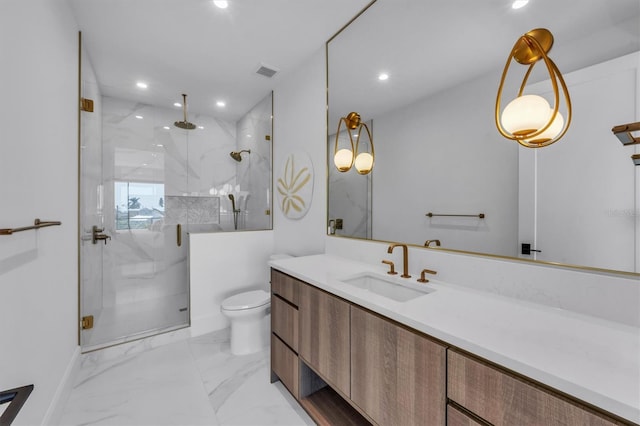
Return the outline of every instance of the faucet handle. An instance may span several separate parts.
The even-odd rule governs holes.
[[[434,275],[438,273],[437,272],[432,270],[427,269],[423,269],[421,273],[421,275],[419,279],[417,279],[418,282],[425,283],[429,282],[429,280],[425,278],[425,273],[434,274]]]
[[[425,241],[424,247],[430,247],[433,242],[437,247],[440,247],[441,245],[441,243],[439,239],[435,239],[433,240],[429,240]]]
[[[390,270],[387,273],[387,274],[392,275],[396,275],[397,273],[394,268],[394,264],[392,261],[388,260],[382,260],[382,263],[390,266]]]

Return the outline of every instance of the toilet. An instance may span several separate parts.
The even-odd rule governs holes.
[[[230,344],[231,353],[235,355],[244,355],[260,351],[268,344],[268,333],[264,332],[263,322],[270,308],[270,293],[263,290],[254,290],[241,293],[231,296],[223,301],[221,305],[221,311],[223,315],[229,319],[231,326]],[[285,255],[271,255],[270,260],[285,258],[291,256]]]

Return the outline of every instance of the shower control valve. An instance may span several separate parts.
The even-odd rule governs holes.
[[[111,237],[107,235],[102,233],[104,230],[104,228],[98,228],[95,224],[92,228],[92,242],[93,244],[97,244],[98,240],[100,240],[104,241],[105,246],[107,243],[107,239],[111,239]]]

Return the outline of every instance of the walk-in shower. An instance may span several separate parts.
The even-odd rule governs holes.
[[[187,116],[187,94],[182,95],[183,120],[175,121],[176,106],[151,104],[135,100],[135,95],[117,96],[103,89],[84,54],[81,76],[81,97],[94,100],[94,112],[81,111],[80,188],[80,318],[81,322],[80,341],[83,353],[97,349],[187,327],[190,323],[190,297],[188,258],[189,234],[193,233],[264,229],[271,229],[271,121],[273,104],[271,93],[236,121],[227,121],[200,113],[193,114],[192,123]],[[253,161],[242,161],[241,154],[251,154]],[[226,155],[233,152],[233,162]]]

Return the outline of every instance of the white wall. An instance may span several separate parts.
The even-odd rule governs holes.
[[[77,352],[77,225],[77,181],[78,31],[67,4],[62,0],[3,0],[0,4],[0,48],[2,64],[0,68],[0,88],[4,101],[0,105],[0,228],[26,226],[36,218],[61,221],[63,225],[9,236],[0,236],[0,334],[0,389],[6,389],[33,383],[36,387],[16,420],[16,424],[38,424],[42,422],[70,363]]]
[[[528,217],[519,226],[529,239],[520,238],[520,242],[530,242],[543,252],[536,254],[535,259],[625,271],[638,271],[639,253],[635,251],[636,240],[640,240],[640,214],[635,209],[639,186],[634,165],[630,158],[634,147],[622,145],[610,130],[615,125],[635,122],[640,119],[640,99],[636,85],[639,80],[640,52],[628,55],[578,70],[564,76],[572,100],[573,117],[571,126],[561,140],[543,149],[533,150],[520,149],[521,181],[520,198],[528,196],[533,204],[520,210],[521,215],[530,215],[535,212],[535,227]],[[530,86],[531,93],[540,93],[548,99],[553,98],[549,81]],[[527,161],[536,165],[533,176],[526,176],[530,171]],[[527,223],[533,229],[526,230]]]
[[[195,336],[224,328],[228,325],[228,321],[220,312],[221,301],[230,296],[243,291],[261,289],[269,291],[269,268],[267,263],[273,251],[274,231],[241,231],[232,232],[189,234],[191,336]]]
[[[275,251],[297,255],[319,253],[324,251],[324,236],[326,232],[326,206],[327,202],[326,187],[327,172],[326,161],[326,136],[327,132],[326,115],[326,73],[324,46],[277,86],[274,95],[274,176],[280,174],[287,156],[296,151],[305,151],[313,161],[314,175],[314,191],[312,205],[305,216],[297,220],[292,220],[285,217],[276,205],[274,207]]]
[[[373,117],[376,160],[373,175],[373,238],[383,240],[396,240],[422,245],[426,240],[437,239],[447,248],[515,256],[517,251],[518,213],[518,145],[501,137],[495,129],[493,113],[495,101],[496,74],[489,74],[378,117]],[[486,214],[485,219],[450,217],[425,217],[428,212],[443,214]]]

